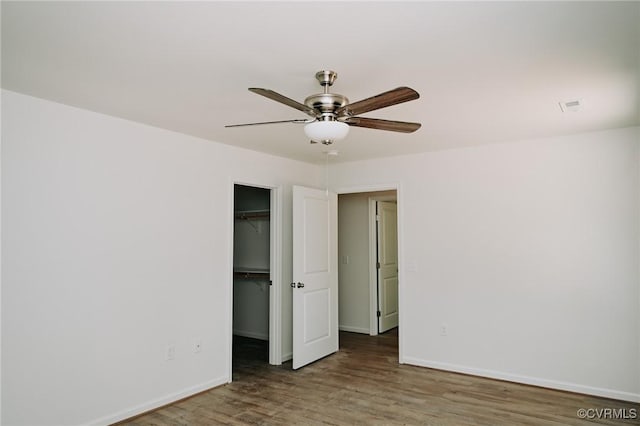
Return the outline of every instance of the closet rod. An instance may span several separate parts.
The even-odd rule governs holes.
[[[271,217],[269,212],[265,212],[263,213],[236,213],[235,217],[238,219],[244,219],[248,220],[249,219],[263,218],[267,218]]]
[[[267,273],[247,272],[234,272],[234,277],[238,278],[251,279],[258,279],[269,280],[271,274]]]

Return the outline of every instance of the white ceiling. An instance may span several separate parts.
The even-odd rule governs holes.
[[[339,76],[331,91],[345,95],[353,102],[402,85],[410,86],[422,94],[419,100],[367,113],[369,117],[421,122],[423,127],[412,135],[353,127],[348,137],[332,146],[340,152],[337,162],[640,125],[640,2],[185,2],[2,2],[2,84],[3,88],[232,145],[311,162],[323,162],[326,146],[309,144],[299,123],[228,129],[224,124],[303,118],[305,114],[248,91],[247,87],[267,87],[302,103],[307,95],[322,91],[313,75],[321,69],[333,69]],[[583,107],[579,113],[561,113],[559,101],[581,100]]]

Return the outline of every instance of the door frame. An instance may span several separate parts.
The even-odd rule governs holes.
[[[404,260],[403,253],[403,243],[404,239],[403,224],[404,203],[403,198],[402,185],[398,182],[384,183],[369,185],[350,186],[337,188],[335,191],[338,195],[343,194],[374,192],[396,190],[396,198],[398,219],[397,226],[398,248],[398,304],[399,308],[398,329],[398,343],[399,363],[404,364],[403,350],[404,346],[403,319],[404,307],[403,298],[403,284],[404,286],[403,271]],[[375,287],[375,293],[371,291],[371,285],[372,279],[377,281],[376,278],[377,271],[370,269],[369,273],[370,291],[370,333],[374,328],[377,336],[377,316],[373,327],[372,324],[372,317],[375,317],[375,311],[371,310],[374,302],[377,307],[377,283]],[[370,208],[369,239],[370,255],[371,257],[371,238],[372,234],[371,230],[372,226],[371,221],[371,204],[369,204]],[[374,228],[373,235],[374,241],[373,245],[374,251],[377,244],[375,241],[375,202],[374,204],[373,224]],[[372,261],[375,266],[375,252]]]
[[[379,305],[378,272],[376,267],[378,242],[377,235],[377,217],[376,206],[378,201],[396,201],[397,206],[397,192],[395,196],[385,195],[387,196],[375,196],[369,197],[369,272],[370,326],[369,334],[372,336],[378,335],[378,321],[377,312]]]
[[[282,361],[282,285],[282,228],[283,188],[279,185],[272,185],[245,179],[231,179],[229,186],[229,203],[230,207],[228,221],[228,228],[229,254],[227,276],[227,284],[228,329],[227,344],[228,374],[227,382],[232,382],[233,358],[233,288],[234,282],[233,267],[235,212],[234,189],[236,184],[270,190],[270,278],[271,282],[269,296],[269,365],[280,365]]]

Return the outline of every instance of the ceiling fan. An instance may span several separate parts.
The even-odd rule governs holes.
[[[360,117],[358,115],[371,111],[418,99],[419,95],[416,91],[408,87],[401,87],[352,103],[345,96],[334,93],[329,93],[329,87],[333,85],[337,77],[337,72],[324,70],[316,73],[315,77],[323,88],[323,93],[315,94],[307,97],[303,104],[298,102],[269,89],[259,88],[249,88],[250,91],[303,112],[311,117],[310,119],[297,119],[228,125],[224,127],[237,127],[281,123],[300,123],[305,124],[305,134],[310,138],[312,143],[320,142],[327,145],[346,137],[350,126],[407,133],[415,132],[421,127],[420,123],[407,122]]]

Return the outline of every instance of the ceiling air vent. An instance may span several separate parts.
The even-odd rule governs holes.
[[[569,101],[559,102],[559,105],[563,113],[564,112],[576,112],[580,110],[582,106],[582,101],[580,100],[571,100],[573,101]]]

